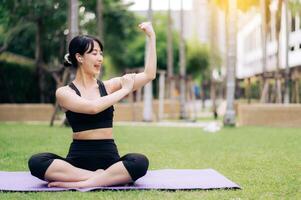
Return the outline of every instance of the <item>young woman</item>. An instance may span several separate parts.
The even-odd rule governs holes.
[[[68,64],[77,69],[75,78],[69,85],[57,89],[56,93],[56,97],[61,107],[65,110],[66,116],[73,130],[73,140],[66,158],[50,153],[42,153],[33,155],[29,160],[28,163],[31,174],[43,180],[49,181],[48,187],[69,187],[76,188],[100,186],[110,186],[131,183],[146,174],[148,167],[148,159],[142,154],[133,153],[120,157],[116,146],[114,142],[112,126],[113,122],[113,105],[131,92],[143,86],[154,79],[156,75],[156,35],[150,22],[144,22],[139,25],[140,29],[145,32],[149,39],[148,48],[148,53],[144,72],[136,74],[127,74],[121,77],[117,77],[103,82],[96,79],[100,72],[103,61],[103,46],[99,40],[90,36],[78,36],[72,39],[69,45],[69,55],[65,56]]]

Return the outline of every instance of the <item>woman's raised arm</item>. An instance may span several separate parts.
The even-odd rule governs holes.
[[[139,23],[139,28],[143,31],[144,31],[148,38],[148,43],[147,52],[144,71],[135,75],[134,82],[133,90],[136,90],[142,87],[154,79],[155,79],[156,75],[157,65],[156,44],[156,36],[153,28],[151,22],[144,22],[140,24]],[[121,88],[121,84],[120,81],[121,77],[116,77],[104,82],[105,85],[109,93],[113,93]]]

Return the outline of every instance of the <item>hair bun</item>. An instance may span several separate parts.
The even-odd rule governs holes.
[[[71,67],[72,66],[72,62],[70,60],[70,56],[68,52],[66,55],[65,53],[64,60],[64,66],[67,67]]]

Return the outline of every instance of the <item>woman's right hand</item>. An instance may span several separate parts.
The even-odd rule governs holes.
[[[127,74],[121,77],[121,83],[122,89],[126,89],[129,92],[131,92],[133,89],[135,77],[135,74]]]

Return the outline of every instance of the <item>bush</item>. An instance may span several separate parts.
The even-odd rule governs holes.
[[[1,93],[0,98],[0,103],[40,103],[40,98],[38,82],[38,78],[36,74],[33,66],[26,65],[22,65],[8,62],[0,61],[0,89]],[[49,75],[46,75],[46,80],[45,96],[46,102],[54,102],[54,97],[55,83]]]

